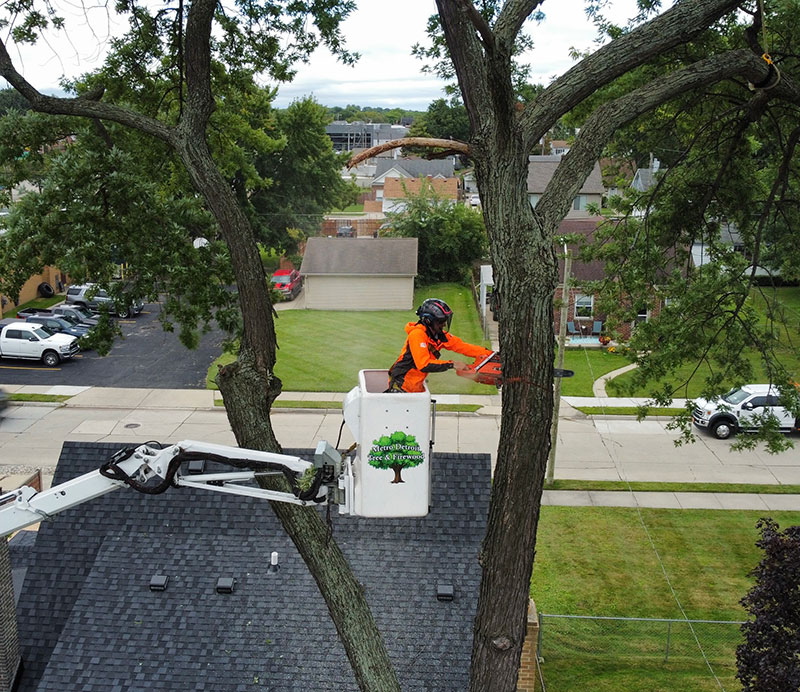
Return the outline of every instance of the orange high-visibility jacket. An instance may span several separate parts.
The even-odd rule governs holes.
[[[454,367],[453,360],[439,360],[441,348],[475,358],[490,355],[491,351],[479,346],[470,344],[451,334],[442,334],[442,340],[431,339],[428,334],[424,324],[409,322],[404,329],[408,335],[401,354],[389,370],[389,385],[407,392],[424,392],[423,383],[428,373],[445,371]]]

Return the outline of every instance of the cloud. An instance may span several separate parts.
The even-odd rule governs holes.
[[[418,42],[427,43],[426,28],[429,17],[436,12],[435,0],[405,0],[401,3],[388,3],[383,0],[358,0],[358,7],[342,26],[348,48],[362,55],[356,66],[343,65],[325,49],[318,50],[307,64],[299,65],[294,82],[280,85],[275,105],[282,108],[301,96],[313,95],[319,103],[329,106],[355,104],[363,106],[398,107],[424,111],[433,100],[444,97],[443,81],[421,72],[422,62],[411,55],[411,46]],[[110,37],[120,35],[126,27],[123,23],[110,21],[105,12],[91,14],[92,28],[82,15],[75,16],[68,37],[49,36],[47,43],[11,49],[12,58],[26,78],[40,89],[50,91],[57,88],[62,75],[73,78],[99,67]],[[529,22],[524,26],[534,37],[534,51],[524,59],[531,65],[532,81],[546,84],[573,64],[568,54],[571,47],[583,50],[592,47],[596,32],[585,16],[583,0],[546,0],[541,6],[546,18],[542,23]],[[619,22],[635,11],[635,0],[615,0],[609,11]]]

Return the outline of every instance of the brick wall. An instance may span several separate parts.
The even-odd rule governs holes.
[[[58,269],[50,266],[44,268],[42,272],[31,277],[27,281],[20,290],[19,301],[16,305],[9,296],[2,296],[2,312],[8,312],[17,305],[25,303],[38,297],[38,286],[43,282],[49,283],[58,292],[58,281],[62,276]]]
[[[15,603],[8,545],[6,537],[0,537],[0,692],[9,692],[12,688],[20,660],[20,653],[17,626]]]
[[[529,603],[527,622],[527,630],[521,656],[520,668],[517,686],[517,692],[536,692],[539,688],[537,687],[538,673],[537,666],[539,626],[535,602],[531,599]]]

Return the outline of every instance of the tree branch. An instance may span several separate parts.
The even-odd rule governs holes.
[[[537,205],[537,211],[551,218],[562,218],[600,155],[604,146],[615,130],[625,125],[644,113],[686,91],[709,85],[735,75],[741,75],[757,81],[763,78],[769,68],[765,62],[745,48],[705,59],[650,83],[596,109],[584,124],[569,153],[565,155]],[[800,88],[788,77],[777,87],[769,92],[771,97],[779,96],[800,105]]]
[[[495,42],[495,37],[491,28],[482,15],[477,10],[471,0],[460,0],[466,14],[473,26],[480,36],[486,49],[490,52],[494,50]]]
[[[184,62],[186,71],[187,91],[187,102],[179,128],[187,133],[204,135],[206,126],[214,107],[214,103],[211,88],[211,31],[214,14],[218,0],[198,0],[191,4],[186,23],[185,52]]]
[[[678,3],[662,14],[602,47],[584,59],[556,80],[534,101],[526,107],[521,119],[521,124],[527,144],[531,145],[539,140],[551,124],[598,89],[664,51],[689,41],[716,20],[737,8],[740,0],[693,0]]]
[[[502,9],[495,25],[495,36],[497,41],[511,45],[513,44],[524,22],[536,8],[542,4],[543,0],[509,0]]]
[[[471,151],[469,145],[465,143],[455,140],[418,137],[406,137],[406,138],[394,140],[372,147],[360,153],[353,156],[347,163],[347,167],[351,168],[365,160],[375,156],[386,151],[408,146],[416,146],[430,148],[445,148],[462,155],[471,156]]]
[[[481,128],[480,114],[482,105],[490,102],[486,56],[476,35],[472,24],[460,0],[436,0],[438,11],[449,52],[456,74],[464,103],[469,117],[472,133],[479,132]]]
[[[128,109],[94,100],[86,96],[74,98],[61,98],[43,95],[30,84],[16,69],[11,60],[4,42],[0,39],[0,75],[18,92],[27,99],[34,111],[55,115],[67,115],[112,121],[136,129],[171,144],[175,131],[157,120]]]

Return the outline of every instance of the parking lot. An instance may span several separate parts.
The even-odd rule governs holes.
[[[0,383],[39,385],[72,385],[120,387],[179,388],[205,388],[205,378],[209,366],[221,353],[223,334],[217,329],[203,336],[197,349],[188,351],[179,341],[176,333],[165,332],[157,318],[160,308],[159,304],[146,304],[141,314],[134,318],[117,320],[123,336],[117,340],[108,356],[100,357],[93,351],[83,352],[74,360],[63,362],[55,368],[49,368],[38,362],[10,359],[0,359]]]

